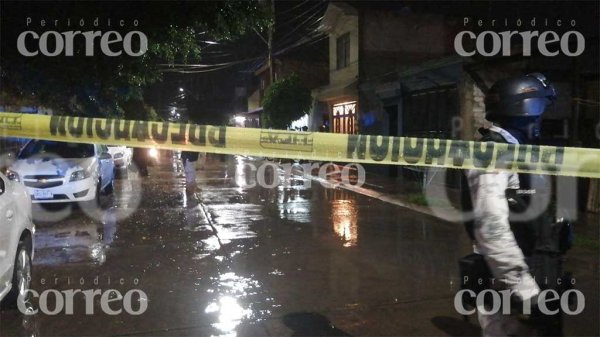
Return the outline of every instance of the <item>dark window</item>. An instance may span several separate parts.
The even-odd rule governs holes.
[[[458,138],[458,133],[452,131],[453,126],[458,127],[456,118],[459,117],[458,92],[455,86],[447,86],[405,93],[403,101],[404,104],[402,114],[402,136],[425,138],[434,138],[447,139]],[[433,172],[428,173],[421,168],[403,167],[401,172],[406,179],[425,183],[433,178]],[[446,174],[444,183],[449,187],[454,188],[459,188],[460,184],[461,170],[449,170]]]
[[[452,128],[456,123],[454,118],[459,116],[458,95],[456,87],[451,87],[441,87],[407,93],[404,100],[404,107],[402,115],[403,136],[419,137],[426,138],[442,138],[447,139],[458,136],[452,133]]]
[[[350,53],[350,34],[346,33],[337,39],[336,44],[337,69],[341,69],[346,67],[349,65]]]

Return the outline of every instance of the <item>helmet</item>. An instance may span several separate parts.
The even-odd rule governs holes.
[[[492,121],[514,117],[538,117],[542,115],[548,105],[552,104],[556,97],[556,92],[553,86],[547,83],[545,76],[539,73],[526,74],[528,75],[499,80],[491,87],[485,98],[486,110],[486,119]]]

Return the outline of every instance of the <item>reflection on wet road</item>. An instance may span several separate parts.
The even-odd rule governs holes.
[[[103,312],[99,296],[93,301],[94,315],[86,315],[86,302],[76,295],[73,301],[73,315],[37,315],[23,319],[15,310],[0,313],[0,335],[66,336],[71,335],[169,335],[221,336],[325,334],[336,335],[438,335],[448,333],[443,326],[457,326],[462,333],[477,333],[472,324],[462,323],[453,308],[452,299],[458,287],[456,260],[470,251],[468,240],[461,227],[346,191],[324,187],[301,174],[285,177],[281,170],[269,172],[287,182],[274,188],[245,188],[256,181],[256,174],[244,163],[258,161],[238,156],[222,162],[217,159],[207,162],[198,173],[198,193],[186,196],[184,176],[178,164],[151,168],[150,178],[140,180],[134,172],[117,181],[115,195],[102,197],[102,211],[92,217],[75,208],[37,209],[38,214],[54,213],[37,220],[33,288],[41,294],[44,290],[93,289],[127,291],[138,288],[147,294],[147,310],[141,315],[108,315]],[[266,174],[267,183],[275,178]]]

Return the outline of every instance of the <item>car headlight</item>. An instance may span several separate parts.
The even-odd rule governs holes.
[[[20,180],[19,174],[16,172],[9,169],[6,169],[5,172],[6,177],[10,180],[19,182]]]
[[[85,170],[79,170],[72,173],[70,178],[70,182],[82,180],[90,177],[91,175],[89,171]]]
[[[158,156],[158,150],[155,148],[150,148],[149,151],[149,155],[152,157],[157,158]]]

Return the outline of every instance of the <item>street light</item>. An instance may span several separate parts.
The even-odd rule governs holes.
[[[184,88],[180,87],[179,90],[179,92],[184,92]]]
[[[237,124],[241,124],[247,119],[243,116],[236,116],[235,115],[234,120]]]

